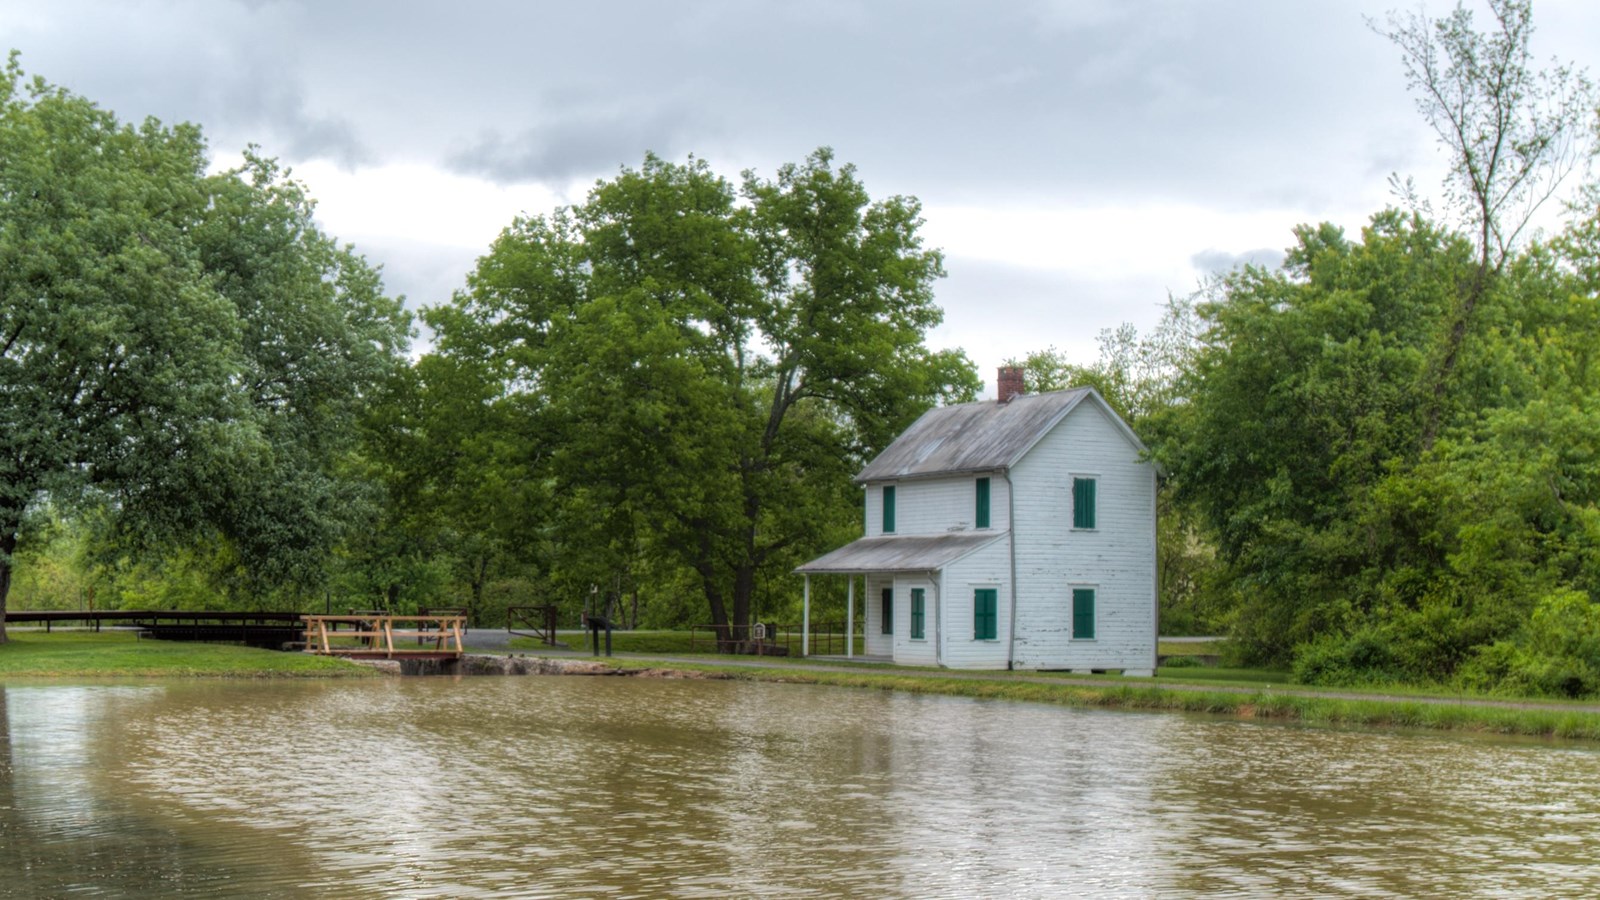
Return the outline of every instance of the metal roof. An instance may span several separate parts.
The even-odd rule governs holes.
[[[803,574],[856,574],[872,572],[936,570],[1002,537],[1005,532],[954,532],[934,535],[882,536],[862,538],[796,568],[795,572]]]
[[[1003,404],[991,400],[934,408],[925,413],[856,476],[857,483],[937,475],[998,470],[1012,467],[1031,447],[1085,397],[1091,397],[1107,410],[1138,449],[1143,449],[1137,439],[1091,388],[1079,388],[1070,390],[1018,396]]]

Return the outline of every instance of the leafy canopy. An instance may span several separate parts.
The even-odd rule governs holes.
[[[583,205],[517,221],[502,234],[452,305],[428,311],[444,356],[479,360],[504,379],[504,403],[514,405],[548,454],[535,465],[551,487],[551,514],[563,541],[612,569],[667,558],[694,574],[717,624],[748,624],[758,581],[779,578],[803,556],[850,530],[857,501],[848,476],[930,403],[973,395],[978,383],[964,354],[928,350],[925,333],[942,319],[931,286],[943,274],[941,254],[921,245],[920,206],[910,197],[872,201],[850,165],[837,168],[825,148],[767,180],[747,171],[738,189],[699,159],[676,165],[653,156],[594,188]]]

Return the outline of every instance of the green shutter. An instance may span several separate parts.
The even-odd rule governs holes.
[[[921,588],[912,588],[911,593],[911,628],[910,637],[914,639],[925,639],[925,591]]]
[[[976,479],[976,495],[975,528],[990,528],[990,478],[984,477]]]
[[[1095,529],[1096,513],[1095,507],[1096,495],[1096,480],[1089,478],[1074,478],[1073,483],[1073,527],[1080,529]]]
[[[894,485],[885,485],[882,490],[882,533],[891,533],[895,532],[895,517],[896,508],[895,496],[896,490]]]
[[[1091,588],[1073,588],[1072,593],[1072,638],[1082,640],[1094,639],[1095,635],[1095,590]]]
[[[893,635],[893,587],[882,588],[881,597],[881,634]]]
[[[986,588],[974,590],[974,639],[991,640],[997,638],[997,589]]]

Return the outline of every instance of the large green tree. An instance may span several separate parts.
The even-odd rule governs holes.
[[[929,351],[924,336],[942,318],[931,288],[942,272],[941,254],[922,245],[918,203],[902,196],[873,202],[851,166],[834,167],[831,151],[820,150],[768,180],[746,172],[738,189],[699,159],[676,165],[654,157],[593,188],[584,204],[549,215],[520,219],[502,234],[453,305],[429,313],[443,354],[475,357],[500,367],[510,395],[531,424],[527,431],[550,449],[541,471],[548,472],[558,535],[569,547],[621,566],[630,553],[665,558],[695,574],[713,623],[732,639],[749,623],[760,580],[781,578],[806,555],[851,530],[860,503],[848,476],[929,404],[973,396],[978,382],[963,353]]]
[[[222,540],[236,566],[262,583],[309,578],[339,506],[338,491],[326,475],[364,391],[396,363],[409,327],[399,304],[384,297],[375,270],[314,228],[309,200],[268,162],[251,156],[243,169],[207,177],[204,142],[194,126],[126,125],[88,100],[38,79],[26,80],[14,55],[0,80],[0,613],[4,610],[13,561],[27,513],[43,497],[99,496],[144,548],[180,538]]]
[[[1414,217],[1389,212],[1378,217],[1357,242],[1329,226],[1299,229],[1299,241],[1281,272],[1248,268],[1225,277],[1198,311],[1206,327],[1185,379],[1186,402],[1173,407],[1157,430],[1159,452],[1177,499],[1207,522],[1240,606],[1238,635],[1262,658],[1283,662],[1294,645],[1339,624],[1344,604],[1366,602],[1352,595],[1352,577],[1382,560],[1358,511],[1397,461],[1415,460],[1422,442],[1425,396],[1415,388],[1425,369],[1439,322],[1453,306],[1455,284],[1472,273],[1470,246]]]
[[[1567,67],[1541,73],[1530,65],[1531,7],[1521,0],[1494,0],[1490,28],[1480,32],[1463,6],[1437,21],[1422,14],[1391,17],[1385,34],[1400,47],[1421,112],[1437,133],[1451,160],[1440,223],[1415,199],[1411,213],[1383,212],[1354,240],[1333,226],[1304,227],[1280,271],[1247,268],[1215,282],[1201,306],[1200,344],[1177,387],[1183,399],[1155,421],[1155,441],[1176,499],[1200,521],[1219,552],[1213,582],[1230,600],[1234,638],[1257,660],[1293,663],[1303,679],[1332,682],[1405,678],[1562,693],[1600,692],[1600,657],[1593,642],[1557,640],[1559,629],[1593,619],[1600,556],[1599,499],[1589,472],[1600,438],[1591,409],[1597,405],[1594,219],[1581,222],[1550,246],[1525,243],[1533,213],[1589,151],[1595,98],[1586,77]]]

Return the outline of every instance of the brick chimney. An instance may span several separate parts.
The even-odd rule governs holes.
[[[997,399],[1000,404],[1008,403],[1013,397],[1024,394],[1024,369],[1017,366],[1001,366],[998,371],[997,394]]]

